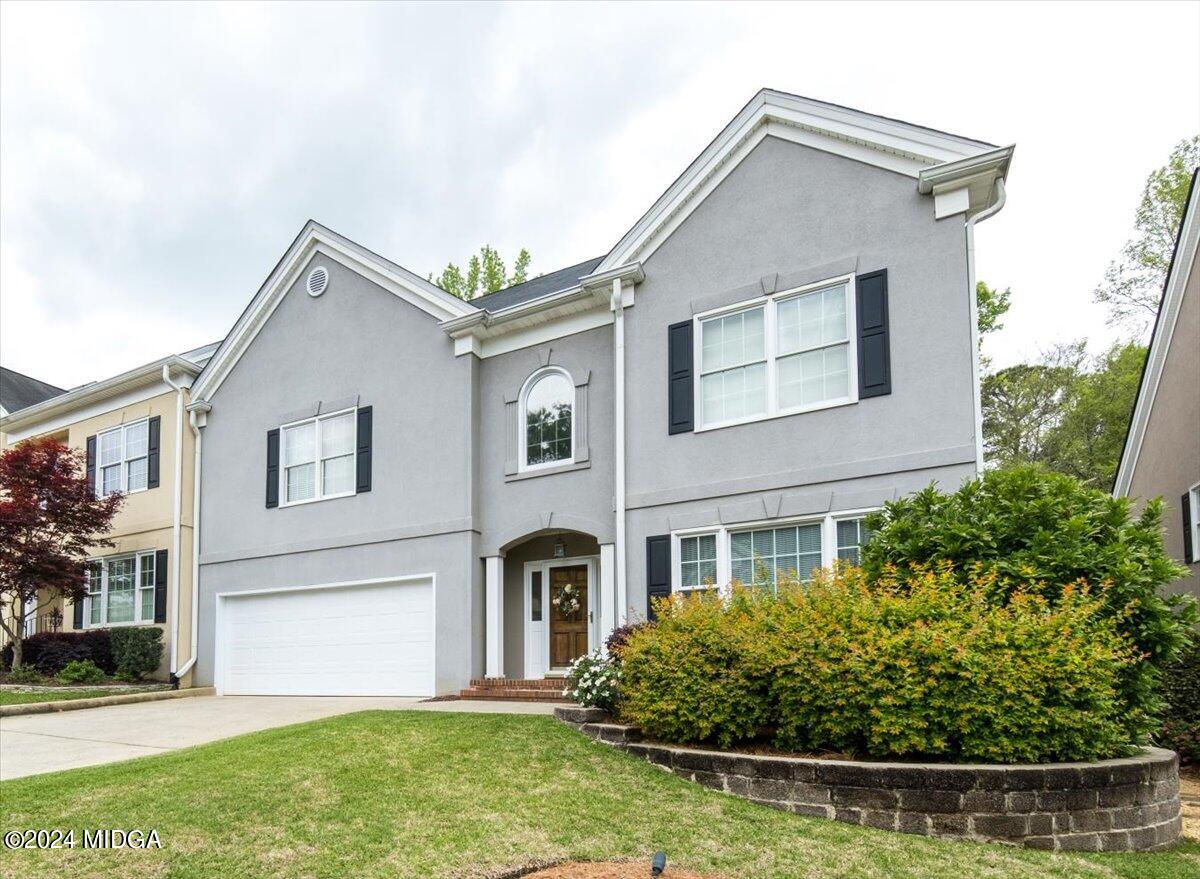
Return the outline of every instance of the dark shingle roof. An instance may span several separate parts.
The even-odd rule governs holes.
[[[538,277],[508,288],[470,300],[471,305],[494,312],[530,301],[575,286],[580,278],[591,273],[605,257],[601,256]]]
[[[10,414],[65,392],[65,390],[6,368],[0,366],[0,404],[6,412]]]

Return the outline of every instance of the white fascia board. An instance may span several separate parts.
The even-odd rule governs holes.
[[[1172,343],[1174,331],[1184,298],[1187,282],[1194,269],[1200,244],[1200,187],[1193,182],[1189,203],[1183,219],[1176,253],[1165,288],[1158,319],[1151,342],[1135,406],[1114,485],[1113,494],[1118,497],[1127,496],[1129,492],[1166,360]]]
[[[977,214],[994,204],[996,180],[1007,178],[1016,145],[1008,145],[977,155],[921,169],[918,178],[918,193],[933,195],[935,200],[935,217],[940,219],[955,213]]]
[[[769,134],[916,178],[924,167],[945,164],[996,149],[993,145],[775,91],[765,90],[755,96],[625,235],[598,266],[597,274],[636,259],[645,260],[657,247],[744,157]]]
[[[441,321],[472,315],[478,310],[407,270],[394,265],[318,224],[310,221],[235,324],[232,330],[208,362],[193,389],[194,397],[209,398],[219,387],[266,322],[313,255],[320,254],[336,261]]]
[[[91,383],[23,409],[0,420],[0,427],[13,442],[44,433],[56,431],[69,424],[173,390],[162,381],[163,367],[167,367],[186,387],[201,371],[199,366],[178,356],[170,356],[101,381]]]

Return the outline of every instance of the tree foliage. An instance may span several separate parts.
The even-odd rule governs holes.
[[[448,292],[466,301],[528,280],[528,268],[532,258],[527,249],[522,248],[517,255],[512,273],[508,275],[505,263],[497,250],[489,245],[483,245],[478,254],[472,255],[468,261],[466,273],[453,262],[448,263],[437,278],[430,274],[429,279]]]
[[[1109,323],[1125,325],[1141,336],[1158,311],[1162,290],[1173,253],[1176,234],[1182,219],[1193,171],[1200,163],[1200,134],[1176,144],[1165,166],[1154,171],[1148,178],[1135,217],[1135,234],[1122,249],[1120,257],[1111,263],[1094,294],[1095,300],[1109,306]]]
[[[980,343],[985,335],[1004,328],[1000,320],[1008,311],[1011,304],[1011,288],[1000,289],[989,287],[984,281],[977,281],[976,288],[977,314],[977,325]]]
[[[124,499],[120,493],[97,499],[87,478],[82,455],[49,437],[21,443],[0,453],[0,625],[13,643],[13,668],[22,665],[22,638],[28,603],[34,605],[33,613],[58,600],[82,600],[86,594],[85,577],[88,557],[94,548],[114,545],[103,536]]]

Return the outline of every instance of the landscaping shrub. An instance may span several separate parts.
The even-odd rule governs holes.
[[[162,630],[156,627],[114,628],[110,633],[112,652],[116,667],[116,675],[125,680],[138,680],[156,670],[160,662],[163,648],[162,641]]]
[[[609,654],[619,662],[621,652],[628,642],[633,633],[653,623],[645,621],[628,623],[613,630],[606,640],[605,647]]]
[[[1200,762],[1200,633],[1196,633],[1192,642],[1175,660],[1163,669],[1161,680],[1161,689],[1165,704],[1162,726],[1156,738],[1161,745],[1178,752],[1183,762]]]
[[[41,675],[33,665],[22,664],[21,668],[10,671],[7,678],[7,682],[13,684],[30,684],[41,683],[43,679]]]
[[[56,679],[63,684],[87,684],[96,683],[104,679],[104,672],[90,660],[78,660],[67,663],[58,674]]]
[[[598,650],[580,656],[571,665],[567,673],[565,693],[584,707],[595,707],[610,713],[615,712],[619,698],[620,670],[616,662]]]
[[[842,565],[835,573],[820,572],[807,587],[786,586],[771,607],[763,637],[774,674],[770,690],[779,746],[788,749],[830,749],[873,757],[912,756],[995,762],[1034,762],[1099,759],[1122,753],[1132,735],[1148,731],[1148,717],[1138,711],[1128,714],[1117,690],[1120,673],[1135,659],[1100,597],[1079,583],[1060,587],[1054,601],[1046,599],[1044,584],[1009,589],[994,575],[976,577],[963,584],[947,564],[935,570],[915,569],[903,579],[886,576],[872,584],[861,569]],[[993,600],[996,589],[1009,590],[1006,604]]]
[[[23,640],[23,660],[25,665],[37,668],[47,675],[55,675],[70,661],[87,659],[92,661],[106,674],[113,674],[116,669],[112,654],[109,631],[105,629],[95,629],[79,632],[48,632],[38,633]],[[11,668],[12,658],[12,647],[10,643],[0,653],[0,661],[6,669]]]
[[[658,604],[656,623],[633,632],[621,653],[621,714],[653,737],[683,743],[713,741],[724,747],[756,737],[769,718],[768,685],[769,670],[759,664],[754,642],[761,636],[757,601],[765,601],[739,591],[739,598],[725,605],[716,594],[681,596]]]
[[[885,505],[884,511],[866,517],[873,536],[862,552],[862,565],[872,580],[884,577],[891,565],[903,570],[950,561],[964,585],[979,571],[995,571],[1000,588],[990,599],[1002,603],[1019,593],[1036,591],[1053,604],[1059,601],[1064,583],[1087,582],[1119,629],[1147,660],[1125,665],[1119,684],[1130,717],[1159,709],[1156,672],[1178,653],[1197,617],[1195,604],[1190,598],[1162,596],[1159,588],[1185,572],[1168,557],[1162,542],[1162,501],[1151,500],[1137,517],[1131,515],[1132,501],[1085,487],[1073,478],[1030,465],[990,471],[949,495],[930,488]]]

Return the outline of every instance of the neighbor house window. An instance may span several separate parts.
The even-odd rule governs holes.
[[[815,568],[831,568],[838,559],[858,564],[861,548],[871,537],[863,522],[864,511],[845,511],[801,520],[730,528],[724,527],[674,534],[674,589],[687,590],[715,587],[722,590],[735,581],[747,586],[776,590],[780,582],[792,579],[808,583]]]
[[[97,491],[102,497],[117,492],[134,492],[146,489],[148,481],[149,423],[146,419],[102,432],[97,435],[98,460],[97,465]]]
[[[528,469],[554,465],[572,461],[574,452],[573,443],[574,384],[562,370],[550,369],[533,375],[527,384],[521,402],[524,426],[522,433],[522,469]]]
[[[283,464],[281,477],[285,503],[289,504],[348,495],[355,492],[356,467],[355,456],[356,419],[355,410],[323,416],[282,427]]]
[[[155,571],[155,553],[149,552],[111,558],[92,563],[87,574],[87,596],[84,616],[88,626],[104,626],[153,622],[154,613]]]
[[[852,380],[854,357],[851,324],[853,278],[785,292],[722,313],[698,318],[698,407],[701,429],[803,411],[854,401],[855,390]]]

